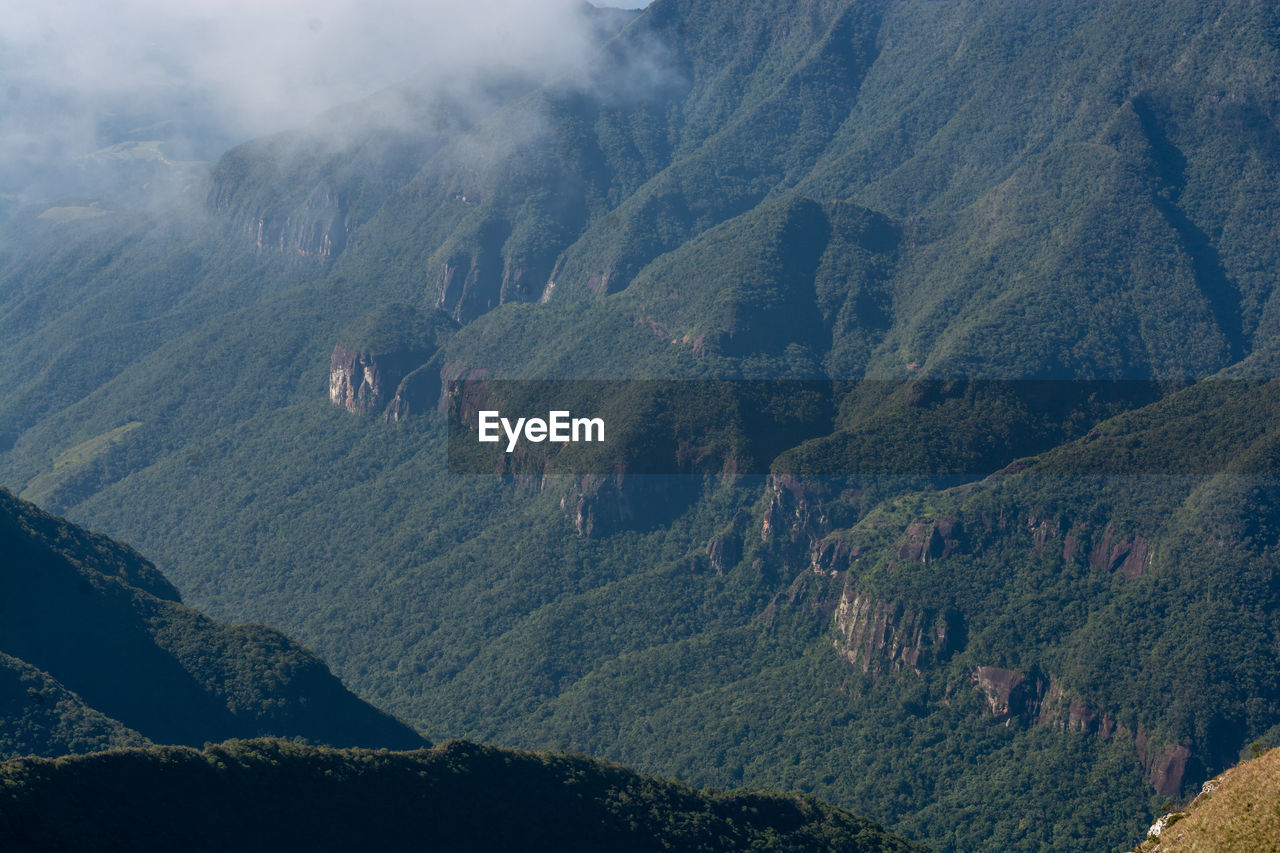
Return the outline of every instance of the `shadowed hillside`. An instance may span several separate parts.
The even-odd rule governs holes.
[[[210,619],[180,603],[178,595],[153,565],[129,548],[55,518],[0,489],[0,536],[7,558],[0,575],[0,676],[6,684],[0,721],[0,743],[6,756],[33,753],[51,755],[151,742],[195,745],[219,738],[273,734],[340,746],[410,747],[424,743],[412,730],[349,693],[314,654],[262,625],[230,626]]]
[[[431,750],[400,752],[318,749],[279,741],[253,740],[207,746],[203,752],[179,747],[123,750],[55,760],[26,759],[0,764],[0,838],[28,849],[226,850],[243,849],[506,851],[529,850],[841,851],[845,853],[904,853],[918,849],[874,825],[807,798],[769,794],[702,792],[585,758],[506,751],[454,741]]]

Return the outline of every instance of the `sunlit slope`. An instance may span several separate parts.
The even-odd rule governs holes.
[[[1280,754],[1272,750],[1240,764],[1206,783],[1205,790],[1185,808],[1170,813],[1158,836],[1145,842],[1136,849],[1142,853],[1177,853],[1181,851],[1203,851],[1207,853],[1233,853],[1237,851],[1273,851],[1280,848]]]

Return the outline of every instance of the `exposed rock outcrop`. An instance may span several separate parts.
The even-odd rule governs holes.
[[[735,530],[713,538],[707,545],[705,551],[712,566],[718,574],[723,574],[738,563],[742,559],[743,545],[741,538]]]
[[[814,545],[810,565],[811,569],[816,573],[831,574],[849,570],[863,552],[862,546],[851,542],[845,537],[835,533]]]
[[[909,525],[894,549],[897,560],[926,563],[949,556],[957,547],[961,530],[959,520],[952,518],[941,518],[933,521],[913,523]]]
[[[229,216],[234,228],[252,240],[257,252],[326,260],[335,257],[345,249],[352,226],[346,201],[329,183],[318,183],[299,205],[289,208],[276,206],[250,207],[235,200],[236,183],[215,180],[209,199],[211,210]]]
[[[330,401],[353,413],[366,414],[376,409],[385,392],[385,382],[380,374],[379,366],[371,358],[351,350],[341,343],[337,343],[331,355],[329,390]]]
[[[869,673],[909,670],[918,673],[924,668],[942,661],[955,649],[960,632],[954,620],[946,614],[928,610],[915,610],[877,599],[855,590],[847,583],[833,617],[836,636],[834,645],[840,655],[854,665]]]
[[[412,412],[424,412],[433,408],[440,396],[441,372],[436,355],[440,345],[457,326],[438,312],[423,311],[406,304],[392,303],[380,306],[361,318],[345,331],[331,353],[329,377],[329,397],[332,402],[355,414],[380,415],[393,422],[401,420]]]
[[[1150,553],[1149,541],[1139,536],[1134,536],[1132,540],[1119,539],[1109,525],[1105,530],[1101,538],[1089,554],[1089,565],[1093,568],[1105,571],[1119,571],[1125,578],[1134,579],[1140,576],[1148,564]]]
[[[1067,693],[1060,683],[1051,678],[1038,701],[1038,710],[1033,720],[1038,724],[1047,725],[1087,734],[1095,734],[1104,738],[1110,737],[1116,728],[1115,720],[1108,714],[1095,711]]]
[[[462,323],[467,323],[499,305],[501,301],[501,279],[498,272],[500,261],[496,256],[491,258],[474,258],[470,260],[447,262],[443,265],[437,279],[437,307]]]
[[[561,507],[580,535],[589,538],[600,538],[625,529],[644,529],[668,519],[686,507],[697,493],[699,487],[694,477],[643,475],[638,476],[587,474],[572,480],[560,502]]]
[[[809,542],[815,545],[831,532],[831,524],[823,509],[820,493],[817,486],[790,475],[775,475],[770,477],[768,485],[770,497],[769,505],[764,514],[761,529],[761,540],[768,542],[778,537],[784,537],[793,543]]]
[[[402,380],[419,368],[431,353],[422,351],[376,355],[351,349],[344,343],[338,342],[331,355],[329,393],[330,401],[356,414],[392,414],[389,405],[399,396]],[[406,414],[410,406],[402,400],[402,408]]]
[[[1061,541],[1060,553],[1063,562],[1073,562],[1081,552],[1082,544],[1086,547],[1092,542],[1086,556],[1089,567],[1099,571],[1118,572],[1128,580],[1141,576],[1150,562],[1151,552],[1149,540],[1136,535],[1128,539],[1120,537],[1110,524],[1098,535],[1091,536],[1089,530],[1081,527],[1070,527],[1062,522],[1030,518],[1028,528],[1032,536],[1032,549],[1037,556],[1042,557],[1058,550],[1057,542]]]
[[[1167,744],[1159,746],[1151,742],[1150,732],[1139,725],[1135,738],[1135,745],[1146,777],[1158,796],[1169,797],[1177,796],[1181,790],[1191,754],[1187,746],[1179,744]]]
[[[444,263],[437,278],[437,307],[462,323],[468,322],[502,304],[513,302],[539,302],[546,291],[549,281],[546,270],[526,264],[521,258],[503,258],[496,254],[488,254]]]
[[[1017,717],[1031,716],[1042,694],[1042,683],[1037,679],[1030,679],[1021,671],[999,667],[979,666],[972,676],[975,685],[984,695],[989,711],[999,720],[1008,722]]]
[[[979,666],[972,675],[972,682],[984,695],[989,711],[1000,720],[1007,722],[1017,718],[1028,724],[1046,725],[1086,734],[1093,734],[1103,738],[1109,738],[1118,728],[1110,715],[1090,708],[1067,692],[1059,682],[1036,671],[1025,673],[1018,670],[987,666]]]
[[[438,406],[442,389],[442,382],[439,365],[433,360],[411,372],[400,381],[392,398],[384,410],[384,416],[389,422],[396,423],[411,416],[429,412]]]
[[[1049,725],[1108,739],[1114,734],[1129,736],[1131,731],[1118,725],[1110,715],[1092,709],[1067,694],[1060,684],[1035,672],[1029,674],[1013,669],[979,665],[971,676],[973,684],[983,694],[989,712],[1007,725],[1017,718],[1028,724]],[[1140,725],[1133,737],[1138,759],[1148,781],[1158,796],[1177,796],[1181,791],[1191,754],[1189,747],[1181,744],[1154,745],[1148,731]]]

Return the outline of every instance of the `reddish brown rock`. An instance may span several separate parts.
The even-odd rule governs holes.
[[[1121,574],[1128,579],[1135,579],[1143,573],[1149,556],[1149,543],[1141,537],[1135,537],[1126,556],[1118,568]]]
[[[1181,790],[1190,754],[1189,747],[1178,744],[1167,744],[1157,749],[1151,744],[1149,732],[1140,725],[1135,738],[1135,745],[1147,779],[1159,797],[1176,797]]]
[[[1125,578],[1132,579],[1139,577],[1145,568],[1149,554],[1149,544],[1147,540],[1136,536],[1131,540],[1118,539],[1109,525],[1105,530],[1101,539],[1089,553],[1089,564],[1092,568],[1105,571],[1120,571]]]
[[[861,546],[847,542],[843,537],[833,536],[818,542],[812,553],[811,567],[813,571],[823,573],[832,573],[842,571],[847,571],[863,551]]]
[[[1037,557],[1043,556],[1047,542],[1052,538],[1058,537],[1061,533],[1060,526],[1055,522],[1041,521],[1037,524],[1033,519],[1031,526],[1033,533],[1033,550]]]
[[[973,681],[986,697],[988,707],[992,714],[1001,720],[1008,720],[1022,712],[1025,707],[1025,698],[1021,689],[1027,679],[1025,674],[1016,670],[994,667],[980,666],[973,675]]]
[[[1077,553],[1079,545],[1079,540],[1073,532],[1068,532],[1064,538],[1062,557],[1065,562],[1071,562],[1075,557]]]
[[[909,525],[895,549],[898,560],[926,563],[949,556],[958,545],[959,521],[949,518],[941,518],[931,522],[919,522]]]

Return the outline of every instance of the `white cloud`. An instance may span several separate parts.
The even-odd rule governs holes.
[[[170,148],[178,156],[210,157],[227,144],[304,123],[324,109],[362,97],[419,72],[460,81],[477,69],[502,67],[555,77],[587,72],[593,36],[574,0],[191,0],[10,0],[0,18],[0,182],[17,180],[124,138],[177,136]]]

